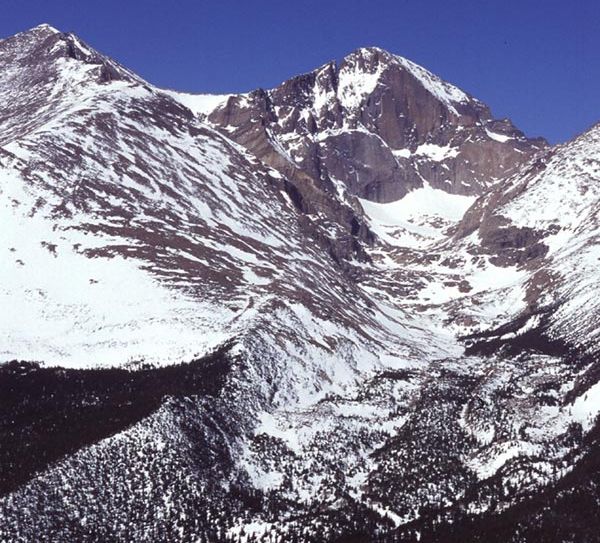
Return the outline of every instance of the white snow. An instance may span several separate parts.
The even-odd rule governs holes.
[[[72,230],[67,232],[54,229],[55,223],[41,216],[19,217],[20,209],[10,206],[10,199],[6,198],[0,208],[0,223],[6,226],[0,232],[0,307],[12,309],[0,312],[0,360],[25,359],[66,366],[122,365],[131,362],[172,363],[190,359],[214,349],[229,337],[222,327],[235,316],[227,309],[198,301],[163,287],[140,268],[139,262],[121,257],[91,259],[73,248],[78,244],[84,247],[100,246],[109,241]],[[0,183],[3,195],[24,202],[27,196],[21,189],[22,180],[6,177],[6,172],[2,172]]]
[[[584,430],[587,431],[591,429],[600,411],[600,381],[594,385],[582,395],[577,398],[572,404],[571,411],[573,419],[581,424]]]
[[[436,215],[451,221],[457,221],[461,219],[466,211],[476,199],[474,196],[467,196],[450,194],[440,189],[436,189],[427,185],[410,192],[401,199],[390,203],[375,203],[361,198],[361,204],[370,218],[387,225],[402,225],[411,218],[416,218],[423,215]]]
[[[411,154],[413,153],[409,150],[411,149],[398,149],[392,150],[392,154],[395,156],[402,158],[410,158]]]
[[[502,134],[499,134],[490,130],[486,128],[485,130],[487,135],[492,139],[498,142],[503,143],[515,138]]]
[[[247,543],[254,540],[259,537],[263,537],[272,532],[274,524],[260,520],[256,520],[251,522],[243,521],[240,518],[240,523],[229,528],[226,533],[228,537],[240,542],[241,543]]]
[[[195,115],[207,116],[208,115],[215,110],[223,106],[232,95],[228,94],[219,95],[209,94],[200,94],[186,93],[169,90],[163,90],[163,92],[189,109]]]
[[[419,146],[415,152],[415,155],[425,156],[431,160],[440,162],[449,158],[452,158],[457,156],[459,152],[458,148],[452,147],[448,145],[446,146],[441,146],[429,143],[426,143]]]
[[[492,444],[489,448],[485,449],[470,462],[470,467],[476,472],[479,479],[483,480],[492,476],[503,466],[512,459],[522,455],[532,455],[539,454],[541,447],[522,441],[510,441],[508,442],[500,442]]]
[[[80,40],[76,37],[77,36],[72,35],[72,40],[71,42],[79,51],[85,57],[91,56],[93,52]]]
[[[418,146],[417,149],[413,152],[409,149],[397,149],[391,151],[394,156],[401,158],[410,158],[411,156],[424,157],[434,161],[439,162],[458,156],[460,150],[456,147],[453,147],[449,145],[444,146],[440,146],[436,144],[429,143],[425,143]]]
[[[326,65],[317,72],[313,89],[313,104],[314,110],[317,116],[321,114],[322,110],[335,99],[336,95],[333,89],[327,85],[327,73],[330,65]]]
[[[393,245],[404,245],[415,246],[420,244],[422,239],[438,239],[441,235],[440,228],[428,224],[428,220],[438,218],[444,221],[444,227],[460,220],[466,211],[474,203],[475,197],[459,195],[453,195],[439,189],[434,189],[429,184],[410,192],[401,199],[394,202],[382,204],[363,199],[360,202],[367,216],[374,231],[380,238]]]
[[[339,73],[339,77],[338,94],[340,102],[347,110],[353,110],[361,105],[365,97],[373,92],[378,84],[383,70],[383,66],[379,65],[375,71],[371,73],[366,72],[357,62],[349,62],[344,65]]]

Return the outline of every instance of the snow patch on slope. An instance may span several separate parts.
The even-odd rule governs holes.
[[[232,95],[228,94],[219,95],[207,94],[198,94],[186,93],[168,90],[164,90],[163,92],[190,110],[195,116],[206,116],[215,110],[223,106]]]
[[[575,400],[572,406],[572,415],[574,420],[580,423],[586,432],[591,429],[600,411],[600,382],[598,382],[582,395]]]
[[[164,287],[139,267],[141,262],[120,256],[109,258],[90,258],[83,254],[83,248],[104,245],[112,241],[77,231],[56,229],[56,222],[37,215],[24,217],[19,213],[26,193],[19,189],[22,181],[2,174],[0,178],[3,200],[0,206],[0,223],[6,226],[0,232],[0,307],[12,309],[0,312],[0,362],[15,359],[37,361],[69,367],[96,367],[100,365],[121,365],[132,362],[173,363],[191,359],[212,350],[229,337],[223,327],[235,316],[231,311],[192,299]]]
[[[450,145],[442,146],[430,143],[425,143],[418,146],[417,149],[413,152],[409,149],[396,149],[391,151],[394,156],[405,159],[409,159],[413,156],[424,157],[437,162],[441,162],[447,159],[456,157],[459,153],[459,149],[455,147],[451,147]]]
[[[514,138],[511,137],[506,135],[493,132],[486,128],[485,130],[487,135],[493,140],[502,143],[504,143]]]
[[[379,237],[392,245],[411,246],[416,246],[420,244],[419,237],[437,239],[441,237],[444,229],[452,223],[458,222],[474,201],[475,197],[450,194],[442,190],[427,185],[409,193],[403,198],[394,202],[382,204],[363,199],[359,199],[363,209],[368,217],[372,228]],[[432,224],[432,220],[438,218],[442,227]]]
[[[440,162],[449,158],[456,157],[459,153],[459,149],[454,147],[446,146],[440,146],[435,144],[427,143],[419,146],[414,154],[425,156],[434,161]]]
[[[363,102],[365,97],[372,93],[378,85],[383,69],[381,65],[378,66],[376,71],[372,73],[368,73],[356,63],[344,65],[339,74],[339,78],[338,95],[342,106],[348,110],[352,110],[358,108]]]

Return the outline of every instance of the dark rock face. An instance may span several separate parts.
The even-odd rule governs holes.
[[[487,187],[513,173],[534,154],[547,145],[543,139],[528,139],[507,120],[495,120],[485,105],[411,62],[376,48],[358,49],[338,64],[331,62],[310,73],[290,79],[275,89],[231,97],[226,104],[210,113],[209,120],[266,162],[286,175],[294,175],[302,187],[311,181],[332,192],[337,182],[352,195],[379,202],[395,201],[425,182],[454,194],[479,194]]]
[[[340,63],[330,62],[310,73],[295,77],[268,91],[260,89],[245,95],[232,96],[221,106],[208,115],[208,120],[263,161],[289,179],[313,210],[351,230],[353,220],[362,223],[357,238],[370,244],[370,237],[357,204],[351,204],[354,196],[378,202],[393,202],[426,183],[454,194],[479,195],[488,187],[513,173],[532,156],[547,145],[544,139],[528,139],[507,120],[495,120],[485,105],[412,62],[376,48],[365,48],[348,55]],[[349,205],[340,204],[332,195],[343,191]]]

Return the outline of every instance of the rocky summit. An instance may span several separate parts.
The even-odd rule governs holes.
[[[302,542],[594,542],[600,532],[600,300],[600,126],[554,148],[541,138],[529,138],[507,119],[495,119],[485,104],[409,60],[370,46],[271,88],[237,95],[195,95],[157,88],[71,34],[43,25],[0,41],[0,437],[0,541],[105,542],[158,541],[207,543]]]

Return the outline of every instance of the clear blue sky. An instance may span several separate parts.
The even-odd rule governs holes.
[[[338,59],[360,46],[376,45],[416,61],[490,105],[496,117],[508,116],[530,136],[543,135],[553,142],[567,140],[600,120],[600,0],[591,0],[297,0],[101,0],[0,0],[0,35],[7,36],[46,21],[63,31],[73,31],[95,48],[115,58],[156,85],[196,92],[235,92],[273,86],[293,75],[308,71],[331,59]]]

